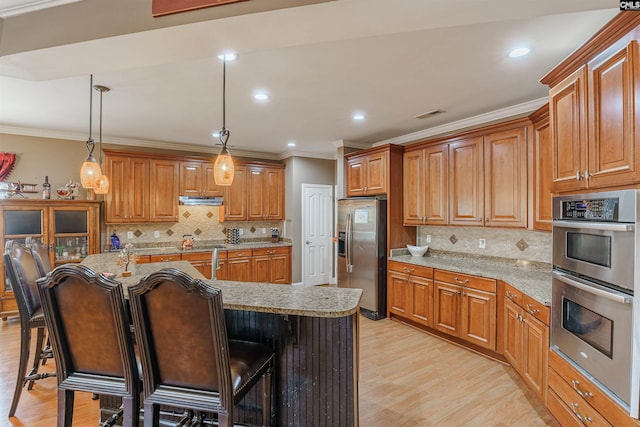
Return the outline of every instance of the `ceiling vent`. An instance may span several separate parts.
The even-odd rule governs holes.
[[[415,116],[415,118],[420,119],[424,119],[446,112],[443,110],[437,109]]]

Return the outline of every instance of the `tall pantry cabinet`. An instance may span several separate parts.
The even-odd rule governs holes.
[[[34,200],[23,200],[9,199],[0,201],[0,234],[3,246],[9,240],[24,242],[29,237],[36,239],[48,246],[50,259],[55,266],[67,263],[79,263],[89,254],[100,253],[100,201]],[[11,284],[7,282],[5,266],[3,262],[0,266],[0,318],[5,319],[9,316],[17,315],[17,307]]]

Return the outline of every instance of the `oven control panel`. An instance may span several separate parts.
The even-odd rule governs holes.
[[[599,199],[562,201],[562,219],[568,219],[594,220],[601,221],[618,221],[618,198],[603,198]]]

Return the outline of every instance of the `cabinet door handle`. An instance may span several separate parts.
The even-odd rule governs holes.
[[[469,279],[463,279],[465,280],[460,279],[457,277],[456,276],[454,280],[458,283],[463,284],[467,284],[469,281]]]
[[[532,305],[530,304],[526,304],[526,308],[529,313],[533,314],[537,314],[541,311],[538,309],[532,309]]]
[[[577,171],[576,174],[576,181],[580,181],[583,178],[585,178],[585,174],[584,174],[579,171]]]
[[[572,384],[573,388],[581,397],[585,398],[589,397],[593,397],[593,393],[591,392],[584,392],[579,388],[580,382],[577,380],[572,380]]]

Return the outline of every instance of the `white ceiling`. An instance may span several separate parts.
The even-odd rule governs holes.
[[[230,148],[237,153],[260,152],[277,159],[292,154],[330,158],[336,153],[336,142],[365,146],[383,141],[404,142],[477,121],[515,114],[538,107],[549,91],[538,80],[618,12],[618,4],[609,0],[537,0],[531,3],[502,0],[471,0],[463,3],[446,0],[341,0],[84,41],[0,56],[0,132],[60,137],[84,141],[88,135],[89,74],[94,73],[94,83],[112,88],[104,95],[103,142],[214,152],[211,132],[222,127],[222,63],[214,56],[227,48],[239,52],[239,61],[227,64],[227,128],[231,129]],[[506,57],[510,49],[522,43],[532,47],[531,55],[516,59]],[[272,95],[268,102],[259,104],[250,97],[255,89],[264,89]],[[444,109],[444,113],[421,121],[414,116],[436,109]],[[367,120],[356,124],[349,116],[356,111],[366,112]],[[10,7],[27,0],[0,0],[0,17],[7,2]],[[97,96],[94,97],[94,126],[97,122]],[[287,147],[289,140],[297,143],[295,150]]]

